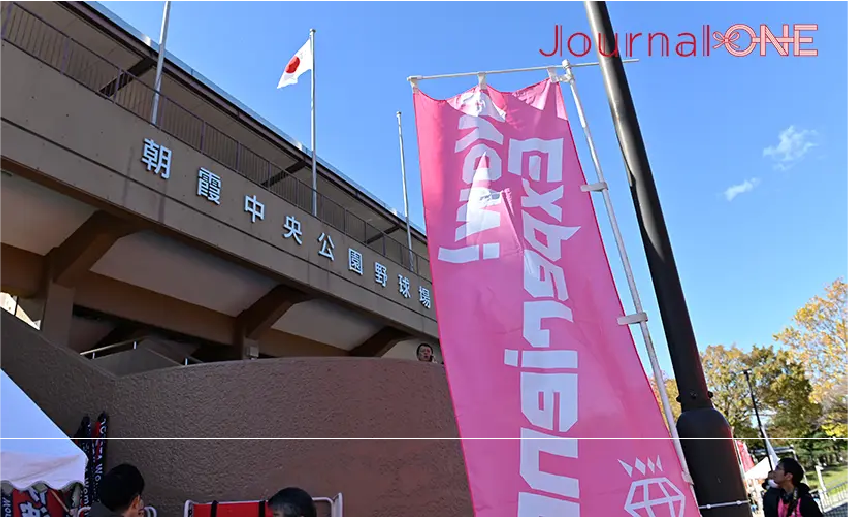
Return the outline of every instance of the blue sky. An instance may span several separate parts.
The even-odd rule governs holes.
[[[666,32],[675,42],[680,31],[701,36],[703,24],[721,32],[738,23],[780,31],[781,24],[819,24],[810,47],[819,49],[819,57],[778,57],[772,47],[766,56],[731,57],[724,48],[712,49],[710,57],[648,57],[644,40],[636,43],[634,53],[640,63],[625,65],[699,345],[736,343],[742,347],[772,343],[772,335],[788,323],[795,310],[839,276],[846,276],[848,178],[846,104],[846,4],[833,2],[644,2],[608,3],[616,32]],[[540,66],[559,63],[562,58],[541,56],[553,47],[554,24],[562,25],[564,35],[590,31],[581,2],[437,2],[311,3],[303,2],[173,2],[168,50],[290,135],[308,144],[310,136],[310,91],[308,74],[296,86],[275,90],[284,65],[316,28],[318,154],[392,207],[403,208],[395,111],[403,111],[412,219],[424,227],[409,76]],[[600,73],[595,67],[578,70],[578,85],[645,306],[663,369],[672,373],[662,327]],[[103,2],[107,8],[158,41],[162,2]],[[615,277],[626,308],[632,305],[600,198],[595,201]],[[475,77],[421,82],[423,92],[446,99],[475,85]],[[515,90],[544,78],[543,72],[489,76],[489,85],[503,91]],[[565,92],[581,160],[590,179],[594,173],[569,92]],[[647,366],[641,337],[636,336],[637,348]],[[574,62],[594,60],[594,50],[584,58],[571,58]]]

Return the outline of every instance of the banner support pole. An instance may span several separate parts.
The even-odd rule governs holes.
[[[559,64],[557,65],[552,65],[536,67],[520,68],[500,70],[471,72],[425,76],[410,76],[406,79],[412,84],[413,90],[417,89],[417,81],[433,79],[450,78],[474,76],[483,77],[487,75],[536,71],[545,71],[554,68],[563,68],[563,65]],[[569,65],[572,68],[594,66],[599,66],[600,62],[586,62],[584,63],[573,63]],[[637,59],[624,59],[622,63],[634,63],[640,61]]]
[[[579,119],[597,177],[598,184],[603,188],[591,189],[601,193],[614,237],[616,245],[624,270],[636,314],[641,316],[645,314],[636,284],[631,265],[614,211],[609,192],[594,142],[577,89],[575,77],[567,59],[562,63],[566,71],[565,80],[569,83]],[[680,460],[685,480],[691,485],[692,481],[689,471],[688,464],[683,453],[672,412],[670,403],[654,345],[647,324],[647,317],[633,319],[639,325],[653,371],[656,384],[660,394],[664,414],[673,442],[675,450]],[[632,324],[629,320],[624,324]]]

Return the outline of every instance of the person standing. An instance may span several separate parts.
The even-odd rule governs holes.
[[[99,491],[99,500],[93,503],[87,517],[145,517],[145,503],[143,499],[143,494],[145,486],[145,481],[138,468],[129,464],[120,464],[106,473],[101,481]]]
[[[779,490],[778,498],[776,507],[768,507],[769,513],[765,513],[765,517],[822,517],[823,515],[816,502],[811,496],[809,486],[803,483],[804,469],[795,459],[790,457],[781,459],[773,473],[773,479]],[[764,502],[764,511],[767,506]]]
[[[774,479],[774,470],[768,472],[766,483],[765,481],[762,486],[765,491],[763,494],[762,499],[763,513],[765,517],[771,517],[777,515],[778,502],[780,498],[781,491]]]

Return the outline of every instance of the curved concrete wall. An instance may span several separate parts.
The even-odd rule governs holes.
[[[113,376],[68,350],[50,345],[33,329],[2,310],[2,368],[69,434],[74,432],[83,414],[110,413],[110,438],[173,438],[169,440],[111,440],[107,446],[108,467],[127,460],[143,470],[149,487],[146,499],[165,517],[181,516],[183,500],[240,500],[266,498],[283,486],[299,485],[319,497],[343,492],[346,517],[467,516],[472,514],[463,460],[457,434],[443,368],[405,360],[339,358],[285,359],[216,363],[164,369],[120,377]],[[375,440],[367,438],[449,438],[441,440]],[[224,438],[271,438],[275,439],[224,440]]]

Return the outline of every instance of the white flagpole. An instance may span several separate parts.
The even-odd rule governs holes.
[[[410,265],[410,269],[413,270],[414,260],[413,262],[413,257],[410,220],[408,202],[407,182],[405,168],[404,144],[403,143],[401,116],[401,111],[397,111],[397,115],[399,135],[401,166],[403,191],[404,199],[404,213],[406,221],[406,226]]]
[[[153,106],[152,105],[151,123],[156,126],[157,120],[157,115],[159,103],[159,98],[164,60],[166,49],[166,43],[168,32],[170,8],[171,0],[166,0],[163,10],[163,15],[160,34],[157,65],[155,76]]]
[[[316,29],[310,29],[310,43],[312,55],[311,93],[311,137],[312,159],[312,215],[317,218],[317,164],[316,141],[316,109],[315,105],[316,89],[316,82],[315,78],[316,70],[314,36]]]
[[[774,449],[766,432],[764,424],[760,429],[762,433],[766,447],[769,460],[772,470],[774,470],[779,462],[779,459]]]

